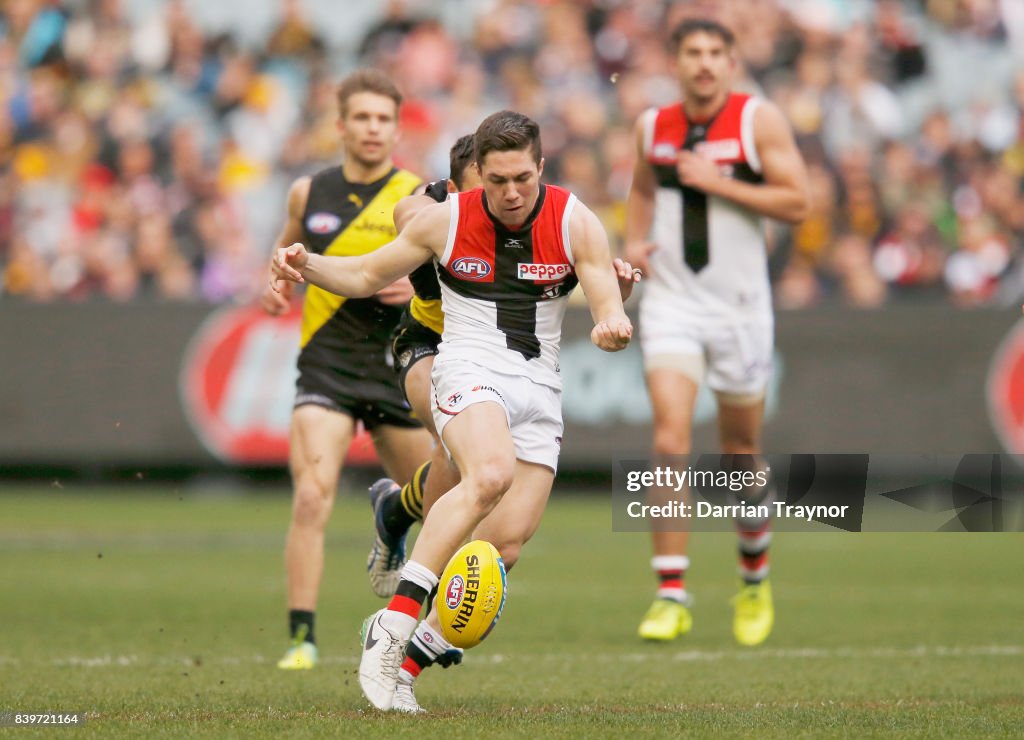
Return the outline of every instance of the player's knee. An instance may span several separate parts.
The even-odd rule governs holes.
[[[514,472],[514,463],[509,464],[502,461],[495,461],[482,467],[465,478],[473,505],[485,515],[495,507],[512,484]]]
[[[326,486],[312,478],[303,478],[296,482],[293,503],[293,521],[300,526],[324,526],[331,510],[331,493]]]
[[[655,429],[653,440],[653,453],[660,456],[683,455],[690,453],[691,441],[689,433],[673,428]]]

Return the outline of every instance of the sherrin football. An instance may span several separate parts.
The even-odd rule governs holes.
[[[491,631],[497,623],[505,603],[506,589],[506,576],[504,564],[499,552],[491,543],[476,539],[460,548],[446,566],[440,578],[436,602],[443,635],[453,645],[460,648],[471,648],[480,643]]]

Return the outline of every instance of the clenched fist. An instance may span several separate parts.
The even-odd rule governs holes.
[[[599,348],[608,352],[619,351],[627,347],[632,335],[632,326],[628,317],[623,317],[600,322],[594,326],[591,335],[592,342]]]

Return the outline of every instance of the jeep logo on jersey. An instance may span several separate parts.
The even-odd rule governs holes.
[[[462,257],[455,260],[451,266],[451,271],[458,277],[468,280],[482,280],[491,274],[491,267],[485,260],[474,257]]]
[[[306,220],[306,225],[309,231],[316,234],[327,234],[338,230],[341,225],[341,218],[335,214],[324,212],[316,212],[308,216]]]
[[[184,354],[179,374],[179,395],[186,417],[199,440],[210,453],[226,462],[248,464],[282,464],[287,462],[290,417],[295,396],[296,363],[300,334],[301,312],[296,304],[294,311],[281,318],[270,317],[256,307],[229,307],[216,311],[197,329]],[[369,436],[364,430],[351,445],[349,462],[373,463],[377,460]]]
[[[987,396],[990,419],[1005,449],[1012,454],[1024,454],[1024,319],[1017,322],[998,348],[989,370],[987,384]]]
[[[558,280],[563,278],[570,274],[572,267],[567,264],[548,264],[526,263],[518,263],[518,278],[521,280],[530,280],[543,282]]]
[[[445,600],[449,609],[456,609],[462,602],[465,590],[465,585],[463,577],[456,573],[450,580],[446,589]]]

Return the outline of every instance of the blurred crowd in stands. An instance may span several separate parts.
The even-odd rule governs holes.
[[[811,218],[793,229],[771,226],[771,265],[779,308],[804,308],[831,302],[866,308],[911,300],[951,301],[961,306],[1010,306],[1024,296],[1024,1],[1012,0],[737,0],[670,2],[662,0],[462,0],[475,15],[462,34],[443,24],[428,0],[380,0],[379,18],[357,43],[340,44],[324,38],[302,0],[257,0],[280,5],[277,25],[263,42],[250,48],[226,32],[204,31],[181,0],[154,3],[149,17],[130,23],[124,0],[5,0],[0,21],[0,293],[40,300],[83,298],[248,301],[262,288],[270,246],[283,220],[286,187],[293,178],[339,161],[335,84],[358,66],[378,66],[392,73],[406,94],[397,162],[429,179],[446,176],[448,147],[489,113],[504,106],[522,111],[541,122],[548,180],[566,185],[597,210],[617,241],[636,150],[631,126],[643,109],[679,98],[667,33],[685,14],[714,14],[736,31],[741,69],[737,86],[772,98],[790,119],[810,167],[814,203]]]

